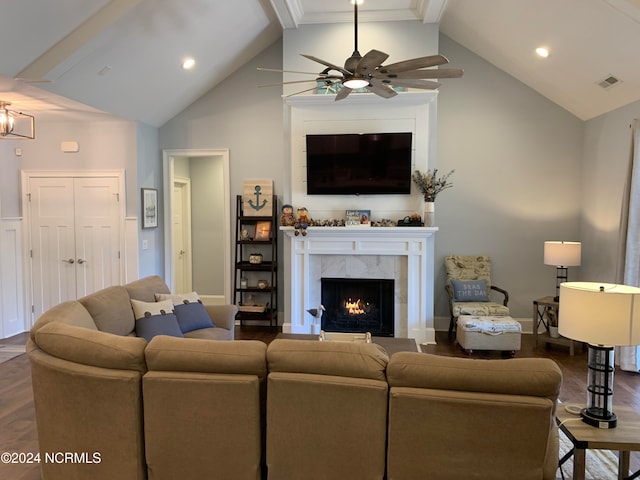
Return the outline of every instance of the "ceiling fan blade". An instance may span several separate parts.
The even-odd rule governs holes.
[[[419,79],[395,79],[391,80],[377,80],[386,85],[391,85],[399,87],[414,88],[431,90],[439,88],[441,85],[440,83],[427,80]]]
[[[321,77],[313,79],[293,81],[282,82],[269,84],[258,85],[258,88],[277,86],[291,84],[299,83],[316,82],[322,82],[335,79],[342,80],[343,77],[335,76],[331,76],[329,77]]]
[[[381,66],[380,69],[383,73],[396,73],[442,65],[450,62],[448,59],[442,55],[431,55],[412,59],[399,62],[385,66]]]
[[[260,67],[255,68],[259,71],[273,72],[278,73],[287,73],[306,74],[318,76],[318,72],[313,72],[295,71],[289,70],[275,69]],[[319,75],[323,75],[322,73]]]
[[[317,88],[317,86],[314,86],[314,87],[300,91],[287,95],[286,94],[286,98],[293,96],[310,91],[318,89]]]
[[[397,92],[390,87],[385,84],[381,82],[373,82],[371,86],[364,87],[369,91],[375,94],[384,98],[390,98],[396,96]]]
[[[459,69],[441,68],[443,69],[434,69],[414,70],[396,73],[382,73],[380,69],[372,75],[376,78],[387,79],[392,80],[396,78],[403,79],[423,79],[446,78],[458,78],[463,76],[463,70]]]
[[[338,92],[336,96],[335,101],[338,101],[343,99],[347,97],[352,91],[352,89],[343,85],[342,89]]]
[[[376,50],[370,50],[359,62],[356,69],[356,73],[362,75],[366,75],[372,72],[386,60],[390,56],[383,52]]]
[[[331,63],[318,58],[311,55],[303,54],[301,54],[301,56],[326,66],[332,69],[340,72],[344,74],[345,75],[352,75],[352,72],[350,72],[341,67],[338,66]]]

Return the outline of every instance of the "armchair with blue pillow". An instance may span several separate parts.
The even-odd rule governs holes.
[[[481,255],[451,255],[445,257],[445,265],[447,276],[447,282],[445,286],[449,296],[450,323],[449,328],[449,335],[452,335],[455,330],[458,316],[463,315],[486,316],[509,316],[508,304],[509,296],[507,291],[491,283],[491,262],[489,256]],[[502,303],[498,303],[491,300],[491,291],[501,293],[503,297]]]

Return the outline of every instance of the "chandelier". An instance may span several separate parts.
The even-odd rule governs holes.
[[[0,100],[0,139],[35,139],[35,130],[34,117],[30,115],[7,109],[12,104]]]

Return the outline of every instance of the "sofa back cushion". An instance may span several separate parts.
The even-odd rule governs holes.
[[[35,341],[40,349],[53,356],[80,364],[111,369],[126,370],[133,370],[142,373],[146,372],[146,366],[144,350],[147,343],[143,338],[131,337],[123,337],[107,333],[69,325],[59,322],[52,322],[38,329],[35,335]]]
[[[265,355],[267,347],[262,341],[240,340],[233,342],[187,338],[182,339],[165,336],[159,336],[153,338],[145,350],[146,360],[150,370],[161,371],[189,372],[256,375],[261,381],[265,380],[267,372]]]
[[[45,312],[36,322],[30,331],[30,339],[35,342],[35,333],[46,324],[53,322],[58,322],[85,328],[92,330],[97,330],[97,326],[87,309],[80,303],[76,301],[67,301],[54,306]]]
[[[101,331],[124,336],[129,335],[134,331],[135,325],[135,320],[129,297],[127,290],[124,286],[111,286],[84,297],[78,300],[88,311],[92,317],[97,327]]]
[[[387,374],[390,387],[389,401],[387,466],[387,478],[427,478],[436,479],[471,478],[552,478],[546,475],[556,470],[558,458],[557,433],[554,422],[555,406],[562,379],[561,373],[554,361],[546,359],[478,360],[437,356],[419,353],[399,352],[390,359]]]
[[[308,373],[312,374],[362,378],[386,381],[386,368],[388,361],[388,356],[385,350],[377,344],[371,344],[351,342],[324,342],[308,340],[277,339],[270,343],[267,353],[267,359],[270,372]]]
[[[388,398],[388,387],[384,373],[388,358],[386,352],[374,344],[277,339],[270,343],[267,353],[269,370],[267,393],[267,466],[270,479],[308,478],[312,479],[331,478],[349,479],[356,478],[383,478],[385,469],[386,425]],[[312,447],[292,449],[292,445],[304,445]]]
[[[156,275],[152,276],[149,276],[129,283],[125,285],[127,291],[130,299],[148,302],[152,302],[156,301],[155,294],[167,294],[171,293],[168,287],[162,278]]]
[[[490,360],[478,361],[466,358],[457,358],[411,352],[398,352],[391,360],[387,369],[389,386],[427,388],[432,389],[545,397],[555,401],[559,393],[562,379],[562,374],[556,363],[549,359],[535,358],[512,359],[508,361],[500,360]]]

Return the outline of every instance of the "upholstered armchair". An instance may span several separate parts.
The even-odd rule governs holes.
[[[509,296],[507,291],[491,283],[491,262],[489,256],[479,255],[452,255],[445,257],[445,266],[447,274],[447,282],[445,286],[449,296],[450,321],[449,330],[450,335],[455,331],[457,318],[460,315],[491,316],[509,316],[508,300]],[[503,295],[503,303],[493,302],[490,297],[492,291],[498,292]]]

